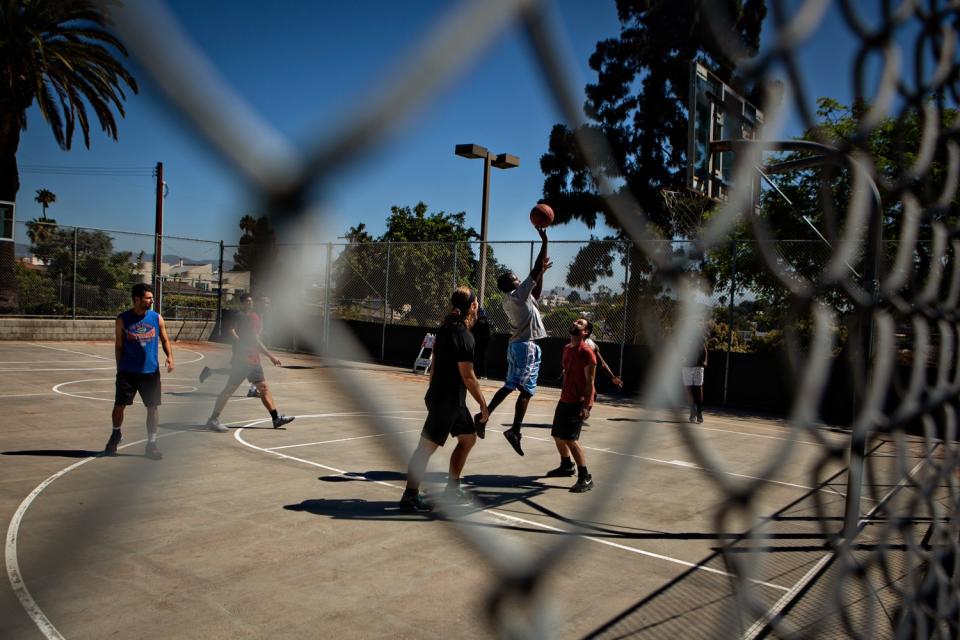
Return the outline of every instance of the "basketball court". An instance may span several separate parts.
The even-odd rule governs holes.
[[[0,350],[6,428],[0,434],[4,471],[0,511],[6,523],[7,583],[0,598],[0,635],[11,638],[430,637],[491,637],[485,610],[496,575],[444,517],[402,513],[397,510],[406,468],[384,445],[384,438],[397,438],[407,451],[415,446],[425,413],[422,400],[427,378],[402,369],[281,354],[285,367],[266,371],[280,410],[298,418],[287,429],[273,430],[259,399],[234,396],[221,418],[232,427],[228,434],[209,432],[201,426],[224,379],[215,375],[202,384],[196,379],[203,366],[226,366],[229,353],[217,344],[176,344],[177,370],[163,378],[160,445],[163,461],[143,458],[145,410],[136,403],[127,413],[119,457],[97,458],[108,436],[114,374],[111,343],[1,343]],[[510,399],[498,411],[466,464],[464,482],[477,496],[478,508],[448,515],[494,532],[505,553],[543,550],[560,536],[578,536],[577,544],[550,569],[545,584],[554,618],[549,637],[575,638],[610,632],[623,625],[677,637],[709,636],[734,608],[728,547],[758,559],[749,590],[764,607],[773,607],[829,554],[818,518],[842,516],[846,477],[840,460],[818,466],[822,446],[842,445],[847,436],[828,427],[798,434],[780,420],[733,412],[708,412],[704,424],[687,424],[668,412],[647,412],[620,397],[601,397],[583,435],[588,464],[598,486],[608,482],[613,461],[629,456],[629,471],[601,516],[585,522],[578,515],[595,494],[569,494],[574,479],[542,477],[558,460],[548,430],[559,389],[543,387],[531,403],[524,427],[525,458],[517,456],[500,434],[513,415]],[[744,540],[742,522],[715,522],[716,505],[728,495],[720,486],[755,487],[754,506],[771,519],[763,540]],[[399,434],[380,435],[332,377],[331,367],[350,367],[379,389],[378,402]],[[704,470],[683,442],[686,431],[726,466],[721,478]],[[432,459],[426,491],[442,489],[450,443]],[[896,446],[881,441],[869,459],[882,476]],[[764,467],[785,449],[787,461],[773,472]],[[504,595],[521,605],[530,594],[519,591]],[[488,399],[499,384],[483,381]],[[641,618],[629,613],[646,600]]]

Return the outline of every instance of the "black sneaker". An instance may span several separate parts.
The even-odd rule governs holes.
[[[163,455],[155,442],[147,442],[145,450],[145,456],[150,459],[155,460],[159,460],[163,459]]]
[[[422,494],[418,493],[413,495],[404,494],[400,501],[399,505],[400,511],[411,513],[428,513],[432,511],[432,506]]]
[[[691,410],[688,420],[689,423],[695,423],[697,420],[697,416],[694,410]]]
[[[525,455],[521,447],[520,442],[522,435],[518,430],[512,428],[503,432],[504,436],[518,455],[523,456]]]
[[[487,421],[480,422],[481,413],[474,414],[474,422],[476,434],[480,439],[485,439],[485,428],[487,424]]]
[[[199,380],[202,384],[212,373],[210,368],[205,365],[199,376]]]
[[[591,474],[578,479],[577,483],[572,486],[569,491],[573,493],[584,493],[593,489],[594,485]]]
[[[702,413],[702,412],[703,411],[698,409],[696,417],[696,422],[699,423],[703,423],[704,421]]]
[[[121,430],[114,428],[104,450],[104,455],[109,456],[117,456],[117,449],[118,445],[122,440]]]
[[[279,416],[272,420],[273,428],[280,428],[289,423],[294,421],[295,417],[291,416],[277,415]]]
[[[575,466],[565,467],[562,465],[554,469],[549,470],[544,477],[572,477],[576,474]]]
[[[260,395],[259,391],[256,387],[255,385],[251,385],[248,389],[246,396],[247,397],[260,397]]]

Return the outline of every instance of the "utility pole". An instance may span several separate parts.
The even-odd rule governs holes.
[[[163,162],[158,162],[155,169],[156,181],[155,208],[155,239],[153,285],[155,293],[155,308],[159,313],[162,308],[162,289],[161,284],[162,274],[161,267],[163,251],[162,243],[163,225],[163,199],[164,193],[163,166]]]

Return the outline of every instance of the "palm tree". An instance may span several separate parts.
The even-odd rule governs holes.
[[[36,194],[35,201],[41,204],[43,208],[41,219],[43,221],[47,221],[46,211],[49,205],[56,201],[56,195],[51,191],[47,189],[37,189]]]
[[[14,201],[20,186],[16,158],[21,132],[27,125],[27,111],[35,102],[61,148],[69,150],[78,124],[86,146],[90,147],[90,122],[88,108],[94,113],[102,130],[117,140],[117,124],[113,109],[123,118],[124,85],[135,93],[139,90],[136,81],[118,59],[117,54],[125,57],[127,53],[121,42],[107,31],[108,17],[98,2],[91,0],[0,0],[0,201]],[[0,242],[0,313],[17,310],[16,285],[13,273],[14,245],[10,242]]]

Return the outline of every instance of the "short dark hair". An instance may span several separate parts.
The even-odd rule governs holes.
[[[244,302],[249,299],[253,298],[252,294],[248,293],[244,293],[239,297],[240,302]]]
[[[132,299],[142,298],[146,292],[154,293],[153,292],[152,286],[146,283],[137,283],[132,287],[131,294]]]
[[[593,329],[593,324],[589,319],[583,318],[581,318],[585,321],[586,325],[586,332],[585,337],[589,337],[592,333]]]
[[[504,293],[508,293],[514,290],[513,283],[513,272],[506,272],[497,277],[497,285],[499,290]]]

